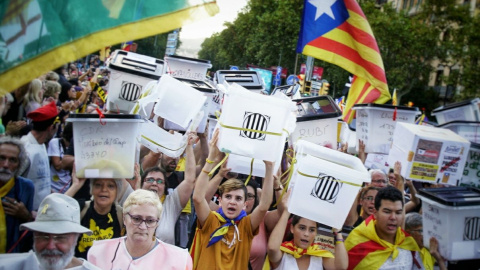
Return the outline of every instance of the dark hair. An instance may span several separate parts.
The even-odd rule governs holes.
[[[300,219],[305,218],[294,214],[292,214],[290,220],[291,218],[291,223],[290,223],[292,227],[293,227],[299,223]],[[288,241],[294,240],[293,239],[293,235],[290,230],[289,228],[288,231],[288,232],[286,236],[285,235],[285,240]],[[318,231],[319,224],[318,222],[315,222]],[[307,219],[306,217],[305,219]]]
[[[73,136],[73,127],[72,122],[67,122],[69,123],[66,123],[63,130],[62,137],[63,138],[68,142],[70,142]]]
[[[218,189],[219,191],[219,195],[222,197],[224,193],[227,193],[231,191],[238,190],[242,190],[244,191],[245,201],[246,201],[247,194],[247,190],[245,185],[243,181],[236,179],[232,179],[234,178],[230,179],[229,179],[220,185]]]
[[[155,166],[156,167],[151,167],[145,170],[142,175],[141,178],[141,186],[142,188],[144,183],[147,175],[152,172],[159,172],[163,174],[165,183],[164,195],[168,195],[168,188],[169,188],[167,179],[166,178],[166,171],[163,169],[159,167]],[[159,194],[159,198],[161,195],[162,194]]]
[[[247,186],[249,186],[253,188],[255,197],[254,202],[252,209],[252,212],[258,205],[259,204],[257,191],[258,185],[255,180],[251,179],[247,184]],[[247,192],[248,194],[248,190],[247,188]],[[248,195],[247,196],[248,198]]]
[[[32,121],[32,130],[39,131],[44,131],[48,129],[54,122],[56,118],[56,116],[52,118],[42,121]]]
[[[383,200],[388,200],[393,202],[400,201],[402,202],[402,208],[404,204],[403,197],[401,191],[396,188],[392,186],[386,186],[388,187],[381,188],[377,194],[375,198],[375,209],[378,210],[380,209],[382,199]]]

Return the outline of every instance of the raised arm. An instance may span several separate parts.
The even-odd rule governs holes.
[[[198,136],[200,140],[200,148],[198,151],[194,152],[196,156],[196,160],[198,160],[196,167],[196,175],[198,175],[201,173],[201,169],[204,167],[206,158],[208,157],[209,149],[207,139],[206,140],[207,133],[205,132],[206,133],[198,134]]]
[[[203,226],[210,212],[210,209],[207,201],[205,197],[208,187],[209,178],[208,174],[221,160],[223,156],[223,153],[221,153],[216,145],[218,140],[219,132],[220,131],[216,130],[210,143],[208,159],[214,163],[206,162],[200,174],[197,178],[193,195],[193,200],[198,220],[201,226]]]
[[[278,222],[270,235],[268,242],[267,250],[268,256],[272,269],[276,268],[279,265],[283,255],[283,252],[279,249],[288,223],[288,221],[290,214],[287,207],[288,199],[290,195],[290,190],[282,199],[281,204],[283,204],[283,211]]]
[[[262,188],[262,195],[259,204],[252,213],[250,217],[251,221],[252,230],[255,231],[258,227],[264,218],[266,213],[269,208],[273,198],[273,180],[274,182],[273,172],[274,162],[264,161],[265,165],[265,175]]]
[[[410,200],[409,202],[405,204],[405,212],[408,213],[412,211],[420,204],[420,200],[416,195],[417,192],[415,187],[414,186],[412,181],[410,180],[406,180],[406,184],[409,188],[410,192]]]
[[[71,176],[72,178],[72,183],[70,187],[65,193],[65,195],[72,197],[81,189],[84,184],[86,180],[85,178],[77,178],[76,174],[76,170],[75,167],[73,167]]]
[[[335,244],[335,257],[333,258],[324,258],[323,261],[324,268],[327,270],[336,270],[347,269],[348,265],[348,254],[345,247],[344,242],[343,236],[339,230],[335,229],[332,230],[334,230],[335,240],[334,238]]]
[[[185,207],[190,197],[195,186],[196,174],[195,167],[196,167],[195,163],[195,159],[193,149],[193,145],[198,139],[195,133],[189,133],[187,138],[188,143],[186,149],[186,158],[185,175],[185,179],[181,182],[177,188],[180,199],[181,208]]]

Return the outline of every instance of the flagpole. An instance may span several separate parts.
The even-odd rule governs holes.
[[[294,75],[296,75],[297,68],[298,58],[298,53],[296,53],[294,71]]]

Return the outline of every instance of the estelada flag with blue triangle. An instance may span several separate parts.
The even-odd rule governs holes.
[[[382,59],[374,36],[366,17],[358,4],[355,0],[305,0],[301,28],[297,45],[297,52],[335,64],[353,74],[354,78],[346,102],[346,106],[343,115],[344,121],[349,122],[353,119],[352,106],[358,103],[385,103],[391,99],[388,87]]]

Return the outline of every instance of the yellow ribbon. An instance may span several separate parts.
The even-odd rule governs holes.
[[[361,187],[363,185],[359,184],[358,184],[342,180],[335,179],[332,179],[328,181],[333,181],[341,183],[349,184],[349,185]],[[300,175],[311,178],[318,178],[318,176],[315,176],[303,173],[299,171],[297,171]]]
[[[287,154],[285,155],[291,159],[291,163],[289,168],[280,176],[280,180],[284,178],[284,177],[288,172],[288,177],[285,185],[280,196],[276,201],[275,205],[272,207],[276,207],[281,200],[288,189],[294,169],[294,166],[297,162],[296,158],[295,153],[292,149],[287,149],[285,153]],[[291,151],[292,155],[288,155]]]
[[[236,127],[223,124],[221,121],[219,121],[220,112],[216,110],[215,115],[220,125],[221,126],[225,128],[243,131],[246,131],[258,133],[270,135],[280,136],[282,135],[281,131],[280,133],[266,131],[251,129]],[[282,129],[283,132],[284,130],[287,134],[288,136],[289,132],[285,129]]]
[[[212,169],[208,175],[210,178],[216,170],[226,161],[229,155],[229,153],[225,153],[225,157]]]
[[[0,253],[6,253],[7,237],[7,236],[6,215],[5,215],[2,202],[1,204],[0,202]],[[12,178],[0,188],[0,197],[4,198],[13,187],[15,183],[13,178]]]
[[[179,150],[184,147],[187,145],[185,144],[180,147],[176,149],[171,149],[160,144],[159,144],[151,139],[143,135],[141,135],[142,138],[158,146],[171,151],[175,151]]]
[[[251,178],[253,172],[253,168],[254,158],[252,158],[250,166],[250,171],[249,175],[246,180],[245,183],[245,185],[246,187]]]
[[[107,224],[108,223],[112,223],[113,221],[113,217],[112,219],[111,213],[109,213],[107,214],[108,220]]]

